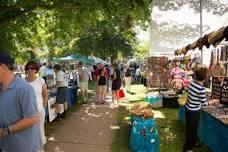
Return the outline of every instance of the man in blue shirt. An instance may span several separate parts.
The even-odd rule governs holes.
[[[41,140],[39,131],[38,116],[35,93],[32,87],[28,84],[22,79],[18,77],[15,77],[13,72],[14,66],[14,61],[11,56],[5,53],[0,52],[0,80],[1,84],[0,99],[0,151],[5,152],[38,152],[41,148]]]

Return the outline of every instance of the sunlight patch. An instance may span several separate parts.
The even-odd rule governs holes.
[[[165,119],[166,118],[164,114],[162,112],[153,110],[154,114],[154,118],[160,118]]]
[[[50,136],[49,138],[48,136],[48,141],[56,141],[56,140],[54,136]]]
[[[127,107],[131,106],[131,104],[127,103],[119,103],[119,105],[126,107]]]
[[[62,150],[60,150],[62,149],[58,146],[57,145],[54,149],[55,152],[65,152]]]
[[[132,119],[128,116],[127,116],[123,119],[125,120],[129,120]]]
[[[120,126],[110,126],[110,129],[115,130],[120,129]]]

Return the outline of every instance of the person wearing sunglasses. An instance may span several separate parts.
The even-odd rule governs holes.
[[[37,74],[39,71],[39,67],[38,63],[37,63],[33,61],[28,61],[25,67],[25,71],[27,75],[27,77],[25,77],[25,80],[32,86],[35,91],[36,97],[37,105],[39,116],[40,122],[39,120],[40,126],[40,132],[42,143],[42,148],[46,142],[44,127],[45,119],[45,109],[47,106],[48,100],[47,87],[44,79],[40,77],[37,76]]]
[[[2,87],[0,93],[0,151],[5,152],[24,152],[39,151],[41,148],[41,141],[39,129],[39,120],[37,106],[34,89],[27,83],[22,79],[14,75],[14,59],[8,54],[0,51],[0,80]]]

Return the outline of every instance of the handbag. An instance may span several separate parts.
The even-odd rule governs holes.
[[[125,93],[124,93],[123,89],[119,89],[121,90],[118,90],[118,98],[124,98],[125,97]]]
[[[184,106],[186,104],[188,96],[188,92],[187,91],[183,93],[178,99],[179,106],[180,105]]]

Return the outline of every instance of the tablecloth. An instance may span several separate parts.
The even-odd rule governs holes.
[[[72,107],[73,103],[77,101],[77,86],[70,86],[69,88],[68,86],[66,98],[67,102],[67,107],[70,108]]]
[[[198,138],[205,144],[214,152],[228,152],[228,125],[225,124],[221,121],[210,114],[203,110],[201,114],[200,125],[199,123],[198,132]],[[185,109],[183,106],[179,108],[179,117],[184,123],[185,121]]]
[[[68,108],[71,108],[72,107],[74,102],[77,102],[77,90],[78,90],[77,86],[72,86],[68,87],[66,96],[67,104]],[[51,92],[53,93],[49,93],[48,98],[50,99],[51,97],[55,97],[57,92]],[[45,110],[46,112],[46,116],[48,116],[49,112],[47,107]]]
[[[154,119],[143,119],[139,117],[131,117],[132,127],[131,135],[130,144],[131,149],[136,152],[158,152],[159,150],[159,142],[158,133],[156,128]]]

